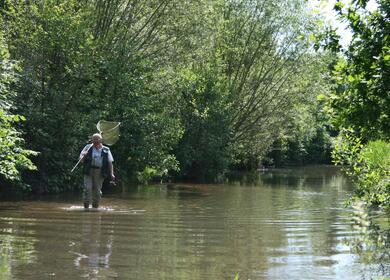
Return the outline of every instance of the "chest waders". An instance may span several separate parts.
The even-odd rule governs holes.
[[[102,193],[101,194],[101,190],[104,179],[109,177],[110,172],[109,167],[108,156],[109,148],[104,146],[101,150],[102,163],[102,167],[92,166],[92,152],[93,148],[90,148],[85,158],[83,170],[84,176],[83,200],[85,208],[89,208],[89,204],[92,203],[92,208],[98,208]]]

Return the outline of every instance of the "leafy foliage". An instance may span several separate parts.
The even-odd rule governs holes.
[[[208,178],[217,177],[230,166],[251,166],[269,151],[276,138],[284,134],[292,135],[291,121],[301,115],[298,108],[305,103],[307,99],[313,99],[318,94],[310,84],[310,78],[314,79],[319,70],[310,73],[315,57],[307,54],[310,48],[310,32],[315,29],[310,17],[306,12],[303,2],[297,1],[286,1],[276,4],[265,1],[254,0],[242,2],[222,1],[215,8],[220,16],[216,18],[212,37],[213,45],[204,51],[195,66],[191,66],[186,81],[179,81],[183,85],[189,85],[182,104],[189,104],[183,106],[184,112],[194,112],[190,114],[181,114],[184,121],[185,131],[178,154],[185,174],[197,172],[202,178],[209,172]],[[180,92],[184,92],[185,87],[178,87]],[[307,110],[308,115],[314,113]]]
[[[185,132],[176,149],[176,155],[181,164],[182,168],[181,176],[193,179],[210,181],[216,179],[216,176],[226,171],[231,159],[228,152],[229,130],[228,119],[229,113],[227,109],[226,98],[226,91],[224,91],[224,80],[219,78],[219,66],[216,62],[216,65],[208,65],[193,69],[185,69],[177,82],[178,89],[181,94],[180,115]]]
[[[309,16],[305,14],[304,5],[299,1],[283,1],[276,4],[266,1],[249,1],[237,3],[229,1],[224,10],[224,22],[220,32],[221,36],[219,51],[225,65],[225,72],[230,98],[231,114],[229,124],[232,135],[231,141],[238,152],[248,155],[261,155],[269,148],[273,140],[286,125],[286,121],[294,112],[294,107],[299,101],[299,93],[302,89],[299,85],[300,81],[299,77],[305,67],[302,56],[308,49],[307,30],[311,28],[310,20],[305,21]]]
[[[36,155],[36,152],[24,148],[24,141],[20,132],[14,127],[18,122],[25,121],[24,116],[16,115],[11,113],[12,101],[14,95],[9,86],[17,81],[16,69],[17,64],[9,59],[9,53],[4,43],[3,34],[0,33],[0,175],[1,179],[11,182],[18,187],[27,188],[28,186],[22,183],[21,174],[22,170],[35,170],[36,168],[32,163],[30,159],[31,156]]]
[[[159,55],[166,52],[177,33],[170,34],[176,25],[168,26],[167,23],[174,20],[176,9],[169,1],[149,1],[147,5],[136,4],[132,5],[127,1],[119,1],[114,5],[104,1],[83,2],[67,0],[63,1],[28,2],[22,1],[6,1],[3,16],[6,20],[8,41],[12,49],[11,54],[22,61],[21,65],[23,72],[15,103],[17,110],[26,115],[27,120],[25,128],[26,136],[40,154],[36,161],[39,171],[39,176],[29,178],[41,187],[40,191],[59,191],[74,186],[74,180],[69,171],[80,149],[95,130],[94,125],[101,119],[121,121],[123,125],[121,129],[122,137],[120,141],[113,149],[117,166],[121,166],[119,173],[126,174],[134,174],[148,166],[162,170],[166,168],[166,161],[171,162],[171,150],[181,134],[177,119],[171,118],[172,110],[170,103],[171,98],[161,83],[161,65],[166,65],[166,57]],[[133,19],[132,14],[138,17]]]
[[[333,129],[330,123],[330,116],[323,110],[326,97],[330,92],[332,87],[328,73],[328,65],[334,60],[332,56],[329,52],[314,54],[309,54],[304,58],[305,62],[305,68],[301,71],[299,79],[299,85],[297,89],[299,103],[294,103],[293,112],[286,120],[287,124],[281,131],[272,144],[272,151],[265,156],[262,160],[264,165],[283,166],[288,164],[327,163],[331,163],[332,137]]]
[[[390,54],[388,30],[390,29],[388,20],[390,11],[389,2],[386,0],[382,1],[378,1],[378,10],[370,13],[364,10],[365,3],[356,2],[355,6],[349,7],[345,12],[345,9],[338,9],[342,18],[347,20],[353,33],[353,39],[348,49],[345,53],[346,59],[340,59],[340,61],[336,66],[334,72],[335,81],[338,85],[337,89],[329,99],[329,111],[332,115],[334,123],[339,127],[350,128],[362,136],[363,141],[374,139],[390,139],[390,113],[389,84]]]
[[[146,182],[152,179],[167,179],[174,176],[205,180],[215,180],[234,164],[263,156],[271,148],[275,138],[289,133],[290,119],[298,126],[305,121],[294,118],[306,95],[313,97],[315,91],[307,86],[310,75],[306,68],[315,61],[313,56],[305,56],[310,50],[310,34],[316,27],[306,10],[305,1],[291,0],[275,3],[263,0],[237,1],[218,0],[182,1],[159,0],[137,1],[118,0],[114,1],[93,0],[89,1],[67,0],[30,1],[18,0],[5,0],[0,3],[6,42],[12,59],[19,61],[20,76],[18,85],[12,85],[15,95],[12,99],[16,115],[25,115],[26,121],[19,124],[23,137],[39,155],[33,159],[39,171],[26,177],[26,181],[34,185],[34,191],[55,192],[77,187],[80,181],[79,173],[70,173],[79,152],[95,129],[95,124],[102,119],[122,122],[121,138],[112,148],[119,177],[128,177]],[[305,109],[308,115],[313,112]],[[312,129],[308,128],[301,135]]]
[[[350,8],[337,3],[336,8],[342,19],[346,19],[353,34],[352,41],[344,56],[334,68],[333,78],[337,84],[336,90],[330,96],[327,103],[327,109],[331,116],[333,122],[341,131],[334,153],[336,163],[349,165],[348,174],[355,178],[357,183],[356,197],[361,198],[369,204],[379,205],[388,208],[390,192],[389,183],[389,165],[390,115],[389,82],[388,78],[389,74],[389,14],[390,10],[389,1],[378,1],[378,10],[369,13],[365,8],[368,1],[355,1]]]
[[[390,144],[380,140],[372,141],[365,145],[362,144],[360,139],[345,131],[344,133],[339,136],[339,140],[335,148],[334,156],[336,164],[343,164],[347,166],[346,171],[356,182],[357,188],[355,192],[355,197],[363,200],[370,204],[383,206],[390,209]]]

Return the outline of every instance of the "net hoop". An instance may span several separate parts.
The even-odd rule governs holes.
[[[101,120],[96,124],[97,129],[102,136],[102,140],[104,144],[108,145],[112,145],[116,143],[118,141],[120,134],[119,130],[120,122],[115,122],[109,121]]]

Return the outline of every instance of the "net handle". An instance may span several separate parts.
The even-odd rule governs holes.
[[[100,125],[100,121],[99,121],[96,126],[96,127],[100,134],[102,134],[103,139],[104,137],[104,132],[108,133],[108,132],[112,131],[117,128],[118,128],[118,127],[121,123],[122,122],[117,122],[117,123],[114,127],[109,129],[105,131],[103,131],[99,129]],[[73,172],[80,163],[82,158],[81,157],[72,169],[71,168],[71,173]],[[87,153],[92,146],[92,144],[88,147],[87,151]],[[116,122],[111,122],[114,123]]]

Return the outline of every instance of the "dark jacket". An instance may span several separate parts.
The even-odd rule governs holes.
[[[109,148],[105,146],[104,145],[101,151],[101,155],[103,158],[102,164],[101,173],[104,178],[108,178],[110,175],[110,173],[108,161],[108,156]],[[83,172],[85,175],[89,175],[90,173],[91,166],[92,160],[92,152],[93,148],[92,145],[89,149],[87,154],[84,159],[84,163]]]

